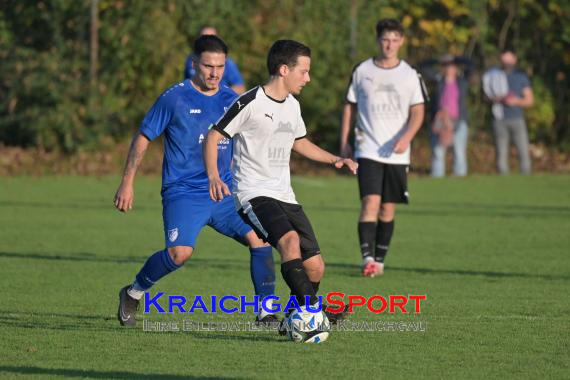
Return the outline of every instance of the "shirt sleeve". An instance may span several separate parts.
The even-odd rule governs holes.
[[[296,127],[295,132],[295,140],[298,140],[306,137],[307,133],[306,128],[306,126],[302,117],[300,106],[299,104],[298,107],[298,118]]]
[[[357,94],[356,89],[356,77],[357,73],[356,70],[353,70],[350,79],[346,95],[345,100],[350,103],[355,104],[357,103],[357,99],[356,94]]]
[[[162,94],[147,113],[141,123],[140,132],[151,141],[160,136],[171,122],[173,118],[175,106],[173,103],[175,100],[171,90]]]
[[[423,82],[423,80],[419,74],[414,70],[415,77],[414,80],[412,90],[412,95],[410,101],[410,106],[421,104],[425,103],[424,92],[425,85]]]
[[[250,91],[237,99],[224,114],[212,127],[226,137],[231,138],[237,134],[245,130],[247,122],[251,115],[251,109],[253,105],[251,104]]]
[[[244,81],[237,66],[234,61],[227,57],[226,61],[226,65],[225,69],[224,76],[229,84],[230,86],[239,85],[244,85]]]

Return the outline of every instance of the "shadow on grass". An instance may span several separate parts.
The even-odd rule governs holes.
[[[0,258],[32,259],[37,260],[70,261],[89,262],[114,263],[123,264],[144,263],[148,257],[138,256],[102,256],[91,253],[84,252],[66,255],[56,254],[36,253],[24,252],[20,253],[10,252],[0,252]],[[188,266],[207,267],[218,269],[232,269],[240,267],[249,267],[249,257],[246,250],[239,260],[235,260],[196,257],[191,259],[186,265]]]
[[[118,331],[120,328],[114,317],[102,315],[98,316],[94,315],[71,314],[43,312],[28,312],[0,310],[0,324],[6,327],[10,327],[30,329],[44,329],[58,331]]]
[[[50,260],[78,261],[99,262],[124,263],[140,263],[145,261],[147,257],[119,256],[99,256],[93,253],[82,252],[70,255],[35,253],[23,252],[25,253],[5,252],[0,252],[0,258],[4,257],[9,258],[27,259]]]
[[[443,269],[415,268],[411,268],[387,266],[386,269],[395,271],[410,272],[429,274],[448,274],[455,275],[478,276],[482,276],[494,278],[531,278],[549,280],[570,280],[570,276],[558,275],[536,274],[525,273],[507,272],[483,271],[476,271],[456,269],[455,270]]]
[[[68,313],[56,313],[35,311],[31,312],[24,312],[5,310],[0,310],[0,318],[15,319],[20,316],[29,317],[36,317],[34,316],[42,317],[59,318],[68,319],[89,321],[96,320],[107,320],[111,318],[104,315],[91,315]]]
[[[5,366],[0,366],[0,373],[6,373],[24,375],[42,375],[68,377],[75,377],[95,379],[174,379],[238,379],[238,377],[206,376],[176,375],[150,373],[141,373],[121,371],[109,371],[87,370],[75,369],[53,368],[29,367]]]
[[[530,278],[548,280],[570,280],[570,276],[560,275],[535,274],[527,273],[506,272],[486,271],[479,271],[456,269],[435,269],[425,268],[403,267],[397,267],[386,265],[386,271],[412,272],[415,273],[441,275],[441,274],[448,275],[481,276],[493,278]],[[339,269],[343,271],[345,275],[356,277],[361,277],[360,271],[361,267],[358,265],[353,264],[335,263],[327,262],[326,264],[327,268],[334,269]]]
[[[420,273],[427,274],[443,274],[477,276],[483,276],[497,278],[533,278],[549,280],[570,280],[570,276],[566,275],[557,275],[488,271],[477,271],[458,269],[437,269],[423,268],[386,266],[386,271],[399,271]],[[75,255],[52,255],[32,253],[18,253],[0,252],[0,257],[27,259],[52,260],[86,261],[97,262],[132,263],[141,263],[147,259],[140,257],[98,256],[92,253],[82,253]],[[210,258],[193,258],[188,265],[199,267],[203,266],[205,267],[219,269],[234,269],[238,267],[248,267],[250,262],[246,259],[240,260],[233,260]],[[336,269],[341,271],[344,275],[352,277],[360,277],[360,265],[354,264],[327,262],[326,265],[329,269]]]
[[[277,339],[277,331],[268,330],[248,331],[230,331],[183,330],[179,331],[143,331],[143,322],[144,316],[141,315],[135,328],[127,328],[119,326],[115,316],[101,315],[86,315],[70,313],[32,312],[25,312],[5,310],[0,310],[0,326],[30,329],[44,329],[58,331],[108,331],[116,333],[132,334],[138,332],[146,334],[174,335],[181,336],[190,336],[195,339],[208,340],[235,341],[234,340],[254,342],[268,342],[277,343],[288,341]]]

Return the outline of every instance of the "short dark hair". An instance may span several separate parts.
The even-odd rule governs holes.
[[[387,19],[382,19],[378,22],[376,26],[376,30],[377,38],[380,38],[384,32],[388,31],[389,32],[396,32],[403,36],[404,34],[404,30],[403,26],[400,21],[392,18],[385,18]]]
[[[198,57],[204,52],[224,53],[226,56],[228,53],[228,48],[224,41],[218,37],[213,35],[204,35],[197,38],[194,43],[193,50],[194,56]]]
[[[512,47],[506,47],[501,50],[501,54],[510,53],[516,56],[517,54],[514,48]]]
[[[299,42],[292,40],[277,40],[271,47],[268,54],[267,64],[269,75],[275,75],[278,73],[280,65],[286,65],[291,68],[297,64],[298,57],[303,56],[311,58],[311,51],[309,47]]]

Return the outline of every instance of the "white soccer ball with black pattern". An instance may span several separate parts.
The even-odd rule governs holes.
[[[328,339],[331,329],[330,323],[323,310],[315,313],[303,310],[300,312],[295,310],[286,318],[287,328],[287,332],[289,339],[297,343],[320,343],[325,341]]]

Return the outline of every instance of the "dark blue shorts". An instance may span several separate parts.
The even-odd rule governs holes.
[[[226,197],[220,202],[214,202],[208,197],[192,197],[188,197],[165,201],[163,203],[163,215],[165,239],[166,247],[183,246],[195,247],[197,237],[204,226],[208,225],[220,233],[234,239],[243,244],[245,243],[244,236],[253,229],[243,221],[236,211],[232,197]]]

